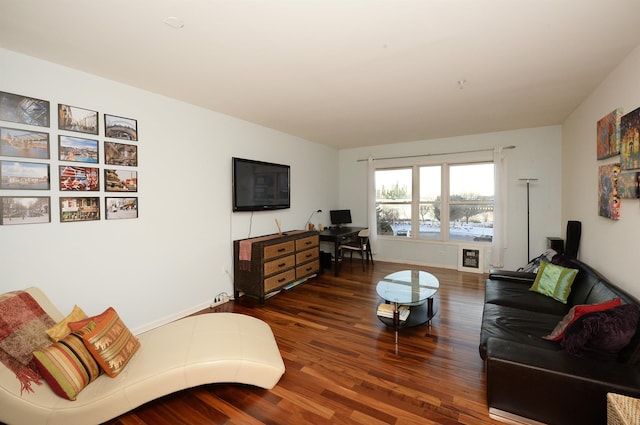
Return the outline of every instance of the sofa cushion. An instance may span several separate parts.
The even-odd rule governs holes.
[[[619,297],[599,304],[581,305],[573,306],[565,316],[558,324],[550,334],[543,337],[543,338],[548,340],[557,341],[563,338],[566,328],[575,322],[579,317],[592,312],[601,311],[621,305],[621,300]]]
[[[550,332],[562,317],[562,315],[537,313],[513,307],[493,304],[485,304],[483,314],[479,349],[481,357],[485,358],[487,341],[491,338],[498,338],[503,340],[525,344],[555,351],[561,350],[559,343],[541,339]]]
[[[100,366],[86,347],[81,336],[72,333],[44,349],[33,351],[34,360],[42,376],[56,395],[71,400],[76,400],[77,395],[91,382],[97,378],[101,372]]]
[[[530,290],[552,298],[565,304],[567,303],[567,299],[571,290],[571,286],[579,270],[562,267],[552,264],[542,260],[535,280]]]
[[[619,352],[628,345],[637,330],[640,314],[640,310],[636,304],[624,304],[610,309],[586,314],[577,320],[566,329],[564,338],[561,342],[561,347],[570,354],[577,356],[587,356],[615,360]]]
[[[46,330],[46,332],[53,341],[58,341],[68,335],[71,331],[68,325],[68,323],[77,321],[82,320],[87,318],[87,316],[83,310],[75,304],[72,311],[61,321],[52,327]]]
[[[139,342],[121,320],[115,310],[110,307],[99,315],[91,317],[81,321],[68,323],[71,330],[79,333],[82,337],[86,346],[108,376],[114,377],[118,375],[125,367],[140,347]]]
[[[531,283],[506,281],[502,280],[487,280],[485,286],[485,303],[508,306],[529,311],[557,315],[561,317],[568,313],[569,306],[551,298],[529,290]]]

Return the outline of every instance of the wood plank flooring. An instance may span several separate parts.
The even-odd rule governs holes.
[[[328,271],[316,278],[271,298],[264,306],[242,299],[201,313],[229,311],[247,314],[264,320],[272,327],[286,366],[286,372],[276,387],[270,390],[235,384],[213,384],[179,392],[149,403],[111,421],[108,425],[305,424],[445,424],[487,425],[500,423],[489,418],[485,395],[484,365],[478,354],[479,333],[486,276],[448,270],[378,262],[363,273],[359,261],[351,263],[347,260],[338,278]],[[393,332],[384,326],[375,313],[379,299],[375,290],[376,283],[387,274],[408,268],[416,268],[434,273],[440,281],[439,310],[430,327],[426,326],[403,329],[396,347]]]

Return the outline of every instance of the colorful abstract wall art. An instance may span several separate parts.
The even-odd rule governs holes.
[[[620,164],[609,164],[600,166],[598,174],[599,179],[598,188],[599,192],[598,201],[598,211],[600,216],[614,220],[620,220],[620,198],[618,194],[618,184],[620,172]]]
[[[633,111],[622,116],[620,121],[621,143],[620,147],[621,159],[621,169],[625,170],[640,169],[640,108],[638,108]]]
[[[620,154],[620,121],[622,114],[622,109],[618,108],[599,120],[597,123],[597,159],[603,159]]]
[[[627,199],[640,198],[640,171],[621,171],[618,182],[618,194],[621,199]]]

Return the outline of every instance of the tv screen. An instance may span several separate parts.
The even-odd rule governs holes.
[[[232,179],[233,185],[232,189],[233,195],[233,211],[254,211],[290,208],[290,166],[234,157],[232,161],[233,174]]]
[[[350,210],[330,210],[330,219],[332,225],[341,226],[344,224],[348,224],[352,223],[351,215]]]

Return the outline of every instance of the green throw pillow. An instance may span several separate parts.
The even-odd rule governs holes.
[[[571,287],[578,272],[577,269],[566,268],[546,262],[541,260],[539,269],[537,273],[536,278],[530,290],[552,298],[565,304],[570,293]]]

